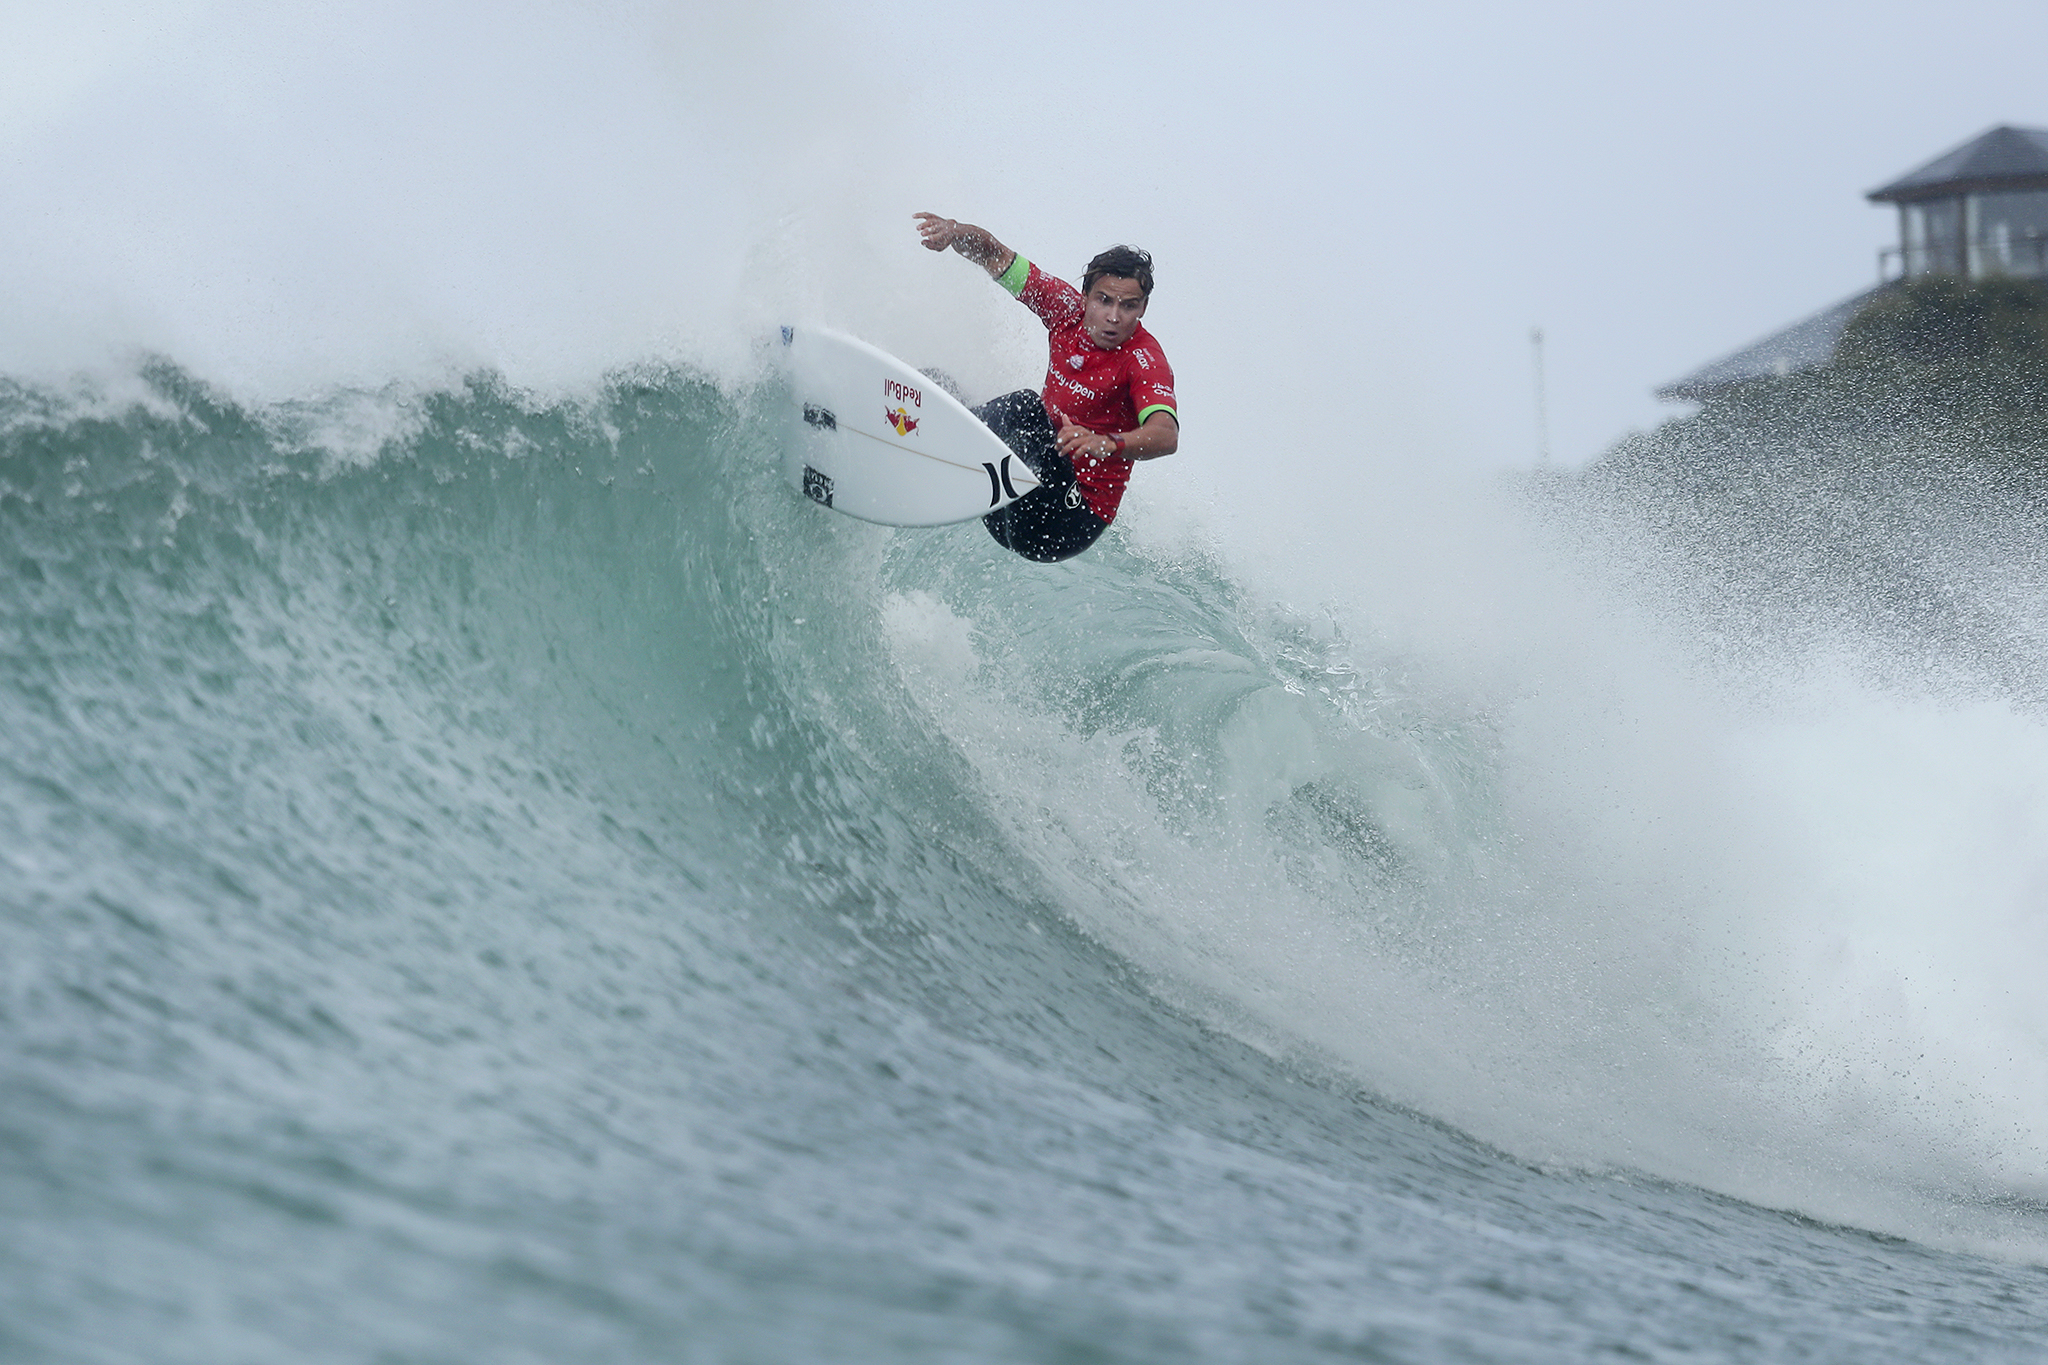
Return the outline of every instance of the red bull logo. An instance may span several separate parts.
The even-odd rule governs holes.
[[[905,407],[899,406],[885,410],[885,419],[899,436],[907,435],[916,430],[919,424],[919,419],[911,417]]]

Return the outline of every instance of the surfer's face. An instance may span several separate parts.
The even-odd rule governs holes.
[[[1085,299],[1084,328],[1093,343],[1105,350],[1116,350],[1133,336],[1145,312],[1148,301],[1135,279],[1104,274],[1096,279]]]

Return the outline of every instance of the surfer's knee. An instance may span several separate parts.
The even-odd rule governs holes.
[[[1083,504],[1068,506],[1066,499],[1050,487],[1041,487],[1017,502],[984,516],[983,522],[993,539],[1005,548],[1033,562],[1054,563],[1074,557],[1092,546],[1108,525]]]
[[[1049,458],[1058,454],[1054,431],[1039,394],[1032,390],[1026,389],[1002,395],[970,410],[978,418],[1037,474],[1044,476],[1043,466]]]

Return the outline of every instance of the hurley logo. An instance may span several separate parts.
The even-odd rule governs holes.
[[[1085,363],[1084,359],[1081,355],[1077,354],[1069,357],[1068,363],[1071,368],[1078,371],[1083,368]]]

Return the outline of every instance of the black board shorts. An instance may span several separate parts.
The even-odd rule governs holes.
[[[1083,552],[1097,540],[1108,525],[1081,498],[1071,460],[1057,449],[1056,435],[1038,392],[1027,389],[1007,394],[971,409],[976,416],[1002,439],[1040,481],[1040,486],[1017,501],[985,516],[982,521],[998,544],[1026,558],[1043,563],[1058,562]]]

